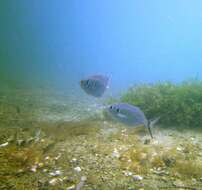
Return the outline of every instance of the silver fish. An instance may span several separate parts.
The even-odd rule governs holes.
[[[160,118],[158,118],[151,122],[148,120],[147,119],[144,114],[140,109],[141,108],[125,103],[117,103],[119,104],[114,104],[109,107],[108,108],[109,113],[115,118],[119,121],[127,125],[132,126],[136,126],[143,125],[148,128],[151,138],[153,138],[152,132],[151,130],[151,126],[155,124],[159,119]]]
[[[88,94],[95,97],[101,97],[104,93],[108,85],[109,79],[107,76],[99,75],[93,75],[81,80],[80,83],[81,88]]]

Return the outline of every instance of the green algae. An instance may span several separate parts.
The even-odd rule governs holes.
[[[173,125],[177,125],[178,127],[183,126],[200,127],[202,124],[202,100],[201,96],[202,92],[202,81],[195,79],[191,79],[183,82],[179,84],[168,82],[161,82],[151,85],[146,84],[140,85],[135,86],[126,91],[121,97],[119,101],[126,102],[140,107],[144,112],[148,118],[153,118],[161,116],[160,123],[168,126]],[[112,102],[112,100],[109,101]]]

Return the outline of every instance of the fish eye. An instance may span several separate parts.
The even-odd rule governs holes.
[[[112,109],[112,106],[110,106],[110,109]]]

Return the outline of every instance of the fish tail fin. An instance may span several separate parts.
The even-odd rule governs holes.
[[[148,127],[149,133],[152,139],[153,137],[152,130],[151,130],[155,124],[159,121],[160,117],[158,117],[152,120],[149,120],[148,123]]]

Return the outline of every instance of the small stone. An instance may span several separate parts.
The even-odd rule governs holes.
[[[9,143],[7,142],[0,145],[0,149],[1,147],[5,147],[8,146]]]
[[[74,171],[79,172],[81,172],[81,168],[78,166],[79,167],[76,167],[75,166]]]
[[[132,172],[128,171],[123,171],[123,174],[126,176],[132,176],[133,175]]]
[[[56,170],[56,171],[50,173],[50,175],[55,177],[61,175],[61,171],[60,170]]]
[[[34,166],[30,169],[30,171],[35,172],[37,171],[37,166],[36,165]]]
[[[117,149],[115,148],[112,154],[112,157],[117,158],[121,157],[120,156],[120,155]]]
[[[139,175],[133,175],[133,179],[136,181],[140,181],[143,180],[143,177]]]
[[[81,181],[86,181],[87,179],[87,177],[86,176],[82,176],[81,179]]]
[[[173,182],[173,185],[177,187],[183,187],[184,185],[182,181],[178,180],[177,180]]]
[[[46,155],[45,160],[49,160],[50,158],[51,157],[47,156]]]
[[[23,169],[19,169],[18,172],[19,173],[23,173],[25,171]]]
[[[50,180],[49,183],[51,185],[56,185],[58,183],[58,179],[56,178],[54,178]]]
[[[73,185],[69,187],[68,186],[66,190],[75,190],[76,186],[74,185]]]
[[[73,158],[70,162],[74,163],[78,161],[77,160],[76,158]]]
[[[61,156],[63,154],[60,153],[59,152],[58,156],[57,156],[53,159],[58,160]]]
[[[182,151],[182,148],[181,147],[177,147],[176,150],[178,151]]]
[[[38,163],[38,167],[41,168],[45,165],[42,163]]]
[[[47,173],[45,172],[49,171],[47,169],[43,169],[43,172]]]

